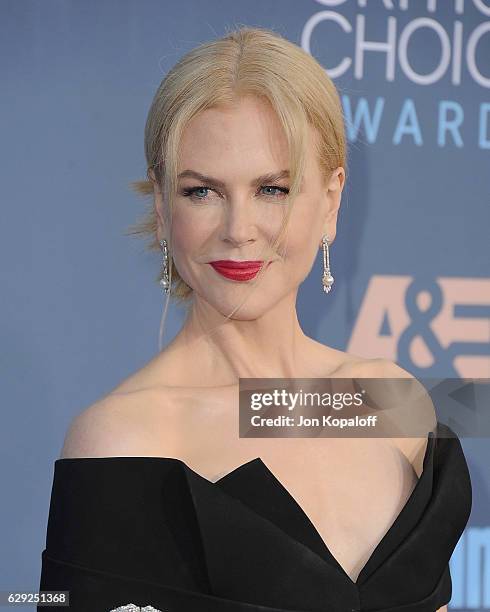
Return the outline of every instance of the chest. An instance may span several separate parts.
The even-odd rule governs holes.
[[[176,451],[172,454],[184,461],[191,469],[213,482],[252,459],[260,457],[277,480],[288,492],[306,515],[336,561],[354,581],[380,541],[387,532],[407,501],[417,482],[417,476],[410,462],[393,441],[385,438],[239,438],[235,412],[229,410],[229,397],[220,402],[214,398],[208,409],[202,404],[198,413],[184,402],[178,411],[178,422],[165,421],[165,431],[172,431],[173,441],[163,445]],[[163,427],[154,424],[153,429],[160,441],[164,438],[157,434]],[[162,450],[161,456],[170,454]]]
[[[281,445],[263,452],[262,458],[277,479],[287,490],[305,513],[332,555],[353,581],[403,508],[417,482],[417,477],[410,463],[391,441],[384,439],[366,439],[362,438],[340,439],[325,438],[295,441],[289,448],[288,440],[283,440]]]
[[[187,460],[192,468],[213,482],[253,458],[260,457],[277,480],[288,492],[306,515],[336,561],[354,581],[403,508],[416,484],[417,476],[409,461],[390,440],[355,438],[346,439],[320,438],[296,440],[286,439],[250,440],[234,440],[233,444],[214,445],[187,455]]]

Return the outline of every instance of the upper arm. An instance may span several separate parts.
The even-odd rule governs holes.
[[[100,457],[136,455],[148,448],[149,440],[149,430],[145,428],[143,419],[138,417],[138,412],[135,408],[134,401],[123,395],[109,395],[96,402],[74,417],[66,433],[60,458]]]

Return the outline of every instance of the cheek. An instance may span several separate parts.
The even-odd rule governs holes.
[[[320,206],[310,201],[302,200],[300,205],[294,208],[291,215],[285,243],[286,249],[286,258],[289,260],[293,259],[302,265],[306,263],[312,264],[317,254],[320,242],[321,222]]]
[[[297,235],[294,240],[290,240],[286,246],[285,260],[287,271],[296,279],[300,278],[303,279],[310,271],[314,263],[317,252],[316,248],[312,240],[311,236],[305,235],[298,236]]]
[[[179,252],[188,250],[189,245],[191,245],[195,239],[193,232],[193,228],[192,224],[187,224],[178,219],[174,219],[172,226],[172,242],[174,249]]]
[[[198,286],[202,273],[207,271],[204,262],[217,252],[213,245],[213,227],[203,214],[186,215],[185,211],[180,213],[174,213],[172,223],[172,256],[175,266],[183,280],[192,286]]]
[[[200,252],[202,246],[206,241],[209,234],[209,225],[203,215],[196,214],[194,215],[186,214],[186,211],[179,211],[177,203],[177,209],[174,213],[172,221],[172,239],[174,247],[174,251],[182,258],[186,253],[190,256]]]
[[[182,219],[178,219],[174,217],[172,225],[172,249],[171,253],[174,263],[184,280],[189,280],[189,275],[188,271],[189,267],[189,261],[198,248],[197,236],[192,224],[185,224]]]

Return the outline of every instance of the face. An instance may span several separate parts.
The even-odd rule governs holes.
[[[276,252],[260,277],[253,277],[254,270],[229,272],[211,263],[221,260],[242,261],[260,261],[261,254],[278,234],[287,208],[285,197],[290,183],[283,171],[288,171],[288,144],[279,121],[269,103],[248,95],[233,107],[208,109],[195,117],[187,126],[182,137],[178,170],[179,177],[172,218],[172,241],[165,226],[161,192],[155,188],[155,204],[158,221],[158,239],[167,238],[175,265],[181,277],[193,289],[195,302],[202,300],[227,317],[246,297],[246,301],[231,318],[239,320],[253,320],[265,313],[281,300],[288,298],[295,299],[298,287],[311,270],[324,234],[328,235],[331,242],[335,236],[337,213],[345,177],[343,168],[337,168],[325,186],[316,157],[314,145],[316,134],[310,127],[305,174],[300,192],[294,203],[288,229]]]

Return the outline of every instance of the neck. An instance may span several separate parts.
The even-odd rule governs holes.
[[[238,384],[238,378],[252,378],[271,377],[286,378],[300,376],[300,372],[305,370],[304,365],[305,356],[308,352],[310,358],[314,348],[319,347],[316,342],[304,334],[297,317],[294,296],[280,302],[256,318],[245,319],[246,315],[236,312],[233,319],[228,319],[202,300],[196,299],[192,305],[187,318],[182,328],[166,349],[167,354],[172,354],[174,363],[180,363],[187,379],[192,379],[195,386],[209,386],[211,380],[216,386]]]

